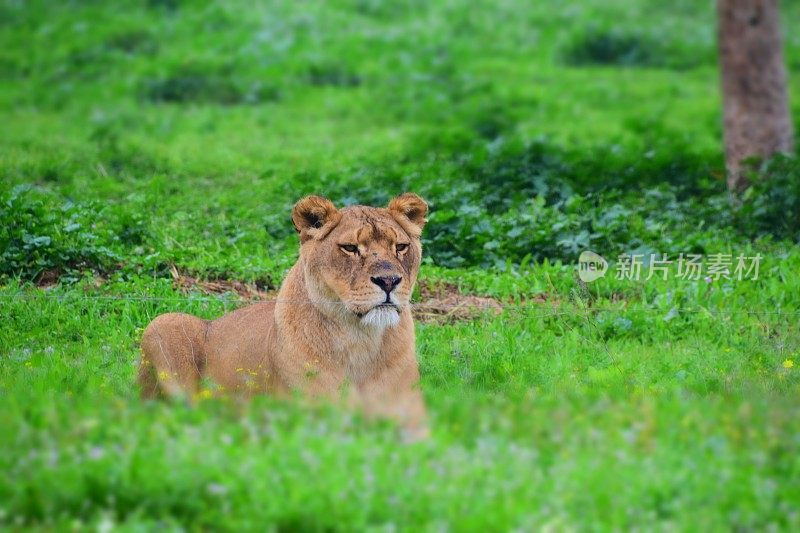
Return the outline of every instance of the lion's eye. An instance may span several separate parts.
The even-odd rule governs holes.
[[[343,244],[339,246],[346,252],[354,254],[358,254],[359,250],[357,245],[349,244]]]
[[[409,244],[405,243],[399,243],[397,244],[396,245],[396,250],[398,253],[401,252],[405,251],[408,248]]]

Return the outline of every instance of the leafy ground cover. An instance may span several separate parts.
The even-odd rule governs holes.
[[[732,211],[723,187],[713,8],[696,2],[608,1],[555,2],[351,1],[259,4],[229,2],[7,3],[0,6],[0,113],[0,317],[0,527],[73,528],[116,525],[136,530],[186,527],[192,529],[442,529],[797,528],[800,521],[800,424],[796,415],[800,365],[800,230],[798,161],[786,157],[754,169],[756,184],[742,210]],[[198,280],[234,280],[268,293],[295,259],[297,244],[287,213],[303,193],[325,193],[338,203],[383,203],[402,190],[415,190],[431,201],[422,284],[496,299],[504,309],[471,321],[419,323],[418,350],[434,430],[432,440],[408,447],[398,444],[393,428],[330,409],[311,411],[262,398],[245,408],[214,400],[195,407],[140,403],[133,383],[139,332],[157,313],[180,310],[211,318],[246,302],[233,292],[215,296],[174,286],[174,270]],[[621,253],[763,255],[758,280],[677,279],[623,280],[609,275],[589,285],[578,281],[574,263],[585,248],[614,259]],[[800,65],[800,35],[785,32],[789,69]],[[786,27],[800,19],[797,3],[783,2]]]

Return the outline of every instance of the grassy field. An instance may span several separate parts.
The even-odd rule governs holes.
[[[800,163],[786,158],[771,163],[743,209],[732,213],[724,189],[713,5],[709,2],[636,0],[557,2],[374,0],[271,2],[150,0],[139,2],[3,2],[0,6],[0,460],[0,529],[106,529],[277,530],[673,530],[797,530],[800,525],[800,218]],[[134,381],[140,331],[158,313],[181,310],[210,318],[247,303],[235,293],[212,295],[176,287],[171,272],[204,280],[241,281],[265,291],[275,289],[297,256],[297,241],[288,213],[301,194],[324,193],[339,204],[382,203],[403,190],[420,192],[431,204],[419,298],[438,289],[495,298],[504,311],[469,320],[419,323],[418,352],[434,436],[426,442],[402,446],[393,427],[327,408],[311,410],[262,398],[243,408],[215,399],[196,406],[140,402]],[[588,285],[577,279],[576,258],[586,248],[613,260],[620,253],[763,255],[758,280],[678,279],[674,266],[669,279],[616,280],[612,273]],[[800,69],[800,32],[784,32],[790,73]],[[800,2],[782,4],[785,27],[800,24]],[[800,81],[791,77],[793,116],[800,117]]]

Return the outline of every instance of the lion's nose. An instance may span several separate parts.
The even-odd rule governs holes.
[[[380,287],[384,291],[388,294],[389,293],[396,288],[397,285],[401,282],[402,278],[399,276],[380,276],[376,277],[370,277],[371,281]]]

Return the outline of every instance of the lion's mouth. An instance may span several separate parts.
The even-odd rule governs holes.
[[[375,310],[393,310],[399,313],[400,309],[400,305],[389,301],[384,302],[374,306],[365,311],[352,311],[357,317],[362,318],[369,313]]]

